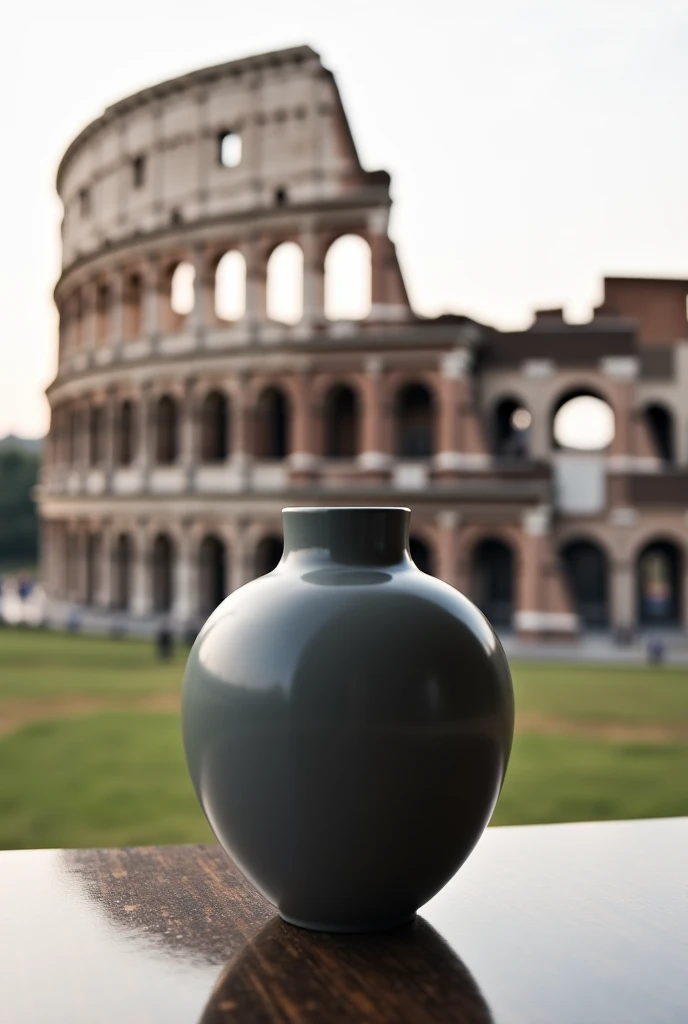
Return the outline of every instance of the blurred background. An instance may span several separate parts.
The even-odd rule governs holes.
[[[179,690],[188,644],[224,595],[274,567],[281,555],[280,509],[287,504],[404,504],[412,508],[411,554],[419,567],[466,592],[494,623],[512,660],[517,698],[517,732],[512,762],[493,824],[688,814],[688,214],[683,177],[688,141],[679,128],[679,97],[685,94],[688,9],[679,2],[518,3],[429,3],[419,12],[386,1],[375,5],[259,2],[238,15],[214,0],[200,0],[192,12],[148,1],[102,18],[81,2],[14,13],[2,46],[0,105],[9,155],[0,171],[6,203],[0,277],[4,321],[0,369],[0,848],[188,842],[210,837],[186,777],[178,725]]]

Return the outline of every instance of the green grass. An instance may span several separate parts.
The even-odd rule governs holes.
[[[64,701],[62,716],[35,720],[0,737],[0,848],[123,845],[207,840],[211,836],[193,794],[184,762],[177,715],[132,709],[105,710],[108,701],[179,693],[186,650],[180,646],[172,663],[158,664],[151,643],[4,629],[0,631],[0,730],[4,704],[28,706],[32,719],[54,715],[55,700]],[[682,740],[688,725],[688,669],[526,663],[514,665],[517,709],[525,726],[516,735],[510,769],[493,821],[494,825],[688,814],[688,743]],[[667,729],[664,743],[608,739],[608,727],[619,724],[632,731],[648,724]],[[82,697],[102,699],[104,709],[85,716],[77,704]]]

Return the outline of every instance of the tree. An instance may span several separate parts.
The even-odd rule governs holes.
[[[33,497],[33,490],[37,482],[40,463],[40,452],[19,445],[3,444],[0,448],[0,564],[33,566],[37,561],[38,543],[38,524],[36,508]]]

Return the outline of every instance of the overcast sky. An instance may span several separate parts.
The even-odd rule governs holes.
[[[603,273],[688,276],[688,138],[684,105],[688,90],[688,0],[470,0],[327,0],[253,0],[250,4],[213,0],[118,0],[108,8],[85,0],[29,1],[5,14],[0,49],[0,98],[2,210],[0,260],[0,430],[35,436],[47,427],[47,406],[42,392],[55,370],[56,320],[50,295],[59,271],[59,204],[53,190],[56,165],[69,140],[108,104],[146,85],[209,64],[294,44],[309,43],[336,75],[364,167],[389,169],[393,176],[394,211],[391,226],[415,309],[428,315],[451,309],[503,327],[525,326],[534,307],[563,305],[573,319],[586,319],[599,297]]]

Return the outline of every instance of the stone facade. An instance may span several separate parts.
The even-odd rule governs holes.
[[[112,106],[73,141],[60,164],[56,186],[64,205],[62,273],[54,294],[60,315],[59,370],[48,391],[52,417],[39,492],[42,523],[42,573],[54,617],[76,607],[94,624],[122,618],[142,630],[166,617],[179,629],[195,628],[226,593],[272,567],[280,551],[280,510],[284,505],[403,504],[413,508],[412,552],[420,565],[473,596],[501,628],[536,637],[570,636],[589,625],[627,633],[639,625],[684,626],[688,613],[684,561],[688,537],[688,337],[685,281],[607,280],[605,301],[589,325],[569,326],[556,309],[542,312],[527,332],[503,333],[456,315],[425,319],[412,312],[388,228],[390,176],[362,169],[333,77],[307,46],[209,68],[151,88]],[[333,244],[351,234],[366,242],[370,291],[368,312],[361,320],[328,319],[326,299]],[[601,397],[614,409],[615,435],[609,450],[590,454],[561,450],[553,439],[553,416],[566,399],[581,393]],[[287,324],[269,317],[271,257],[284,242],[298,246],[302,266],[300,316]],[[234,252],[246,273],[241,312],[234,320],[223,317],[216,297],[221,261]],[[173,295],[180,267],[193,282],[193,300],[183,309]],[[528,410],[530,426],[514,428],[517,410]]]

